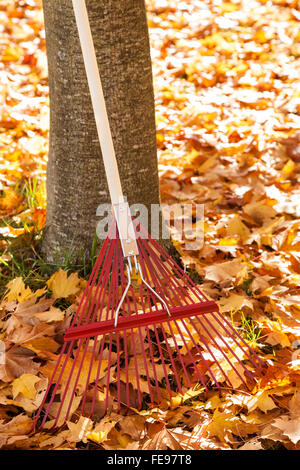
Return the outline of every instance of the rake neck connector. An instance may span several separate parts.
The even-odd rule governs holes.
[[[139,252],[136,239],[136,236],[130,211],[129,206],[127,202],[123,201],[118,204],[114,204],[113,207],[115,217],[117,224],[119,235],[120,240],[124,257],[129,258],[133,256],[138,256]]]

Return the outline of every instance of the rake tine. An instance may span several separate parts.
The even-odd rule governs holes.
[[[105,298],[105,293],[109,278],[109,271],[110,263],[107,263],[107,270],[103,269],[99,277],[96,292],[91,303],[90,308],[88,312],[88,317],[85,323],[88,323],[92,315],[91,322],[95,321],[101,300],[102,297],[102,305]],[[116,242],[111,244],[110,249],[107,254],[110,261],[112,254],[116,248]],[[104,284],[103,282],[104,279]]]
[[[60,416],[63,406],[68,390],[72,377],[74,369],[75,369],[76,362],[78,358],[80,351],[81,348],[84,341],[84,339],[81,339],[78,346],[75,358],[74,357],[73,362],[68,378],[63,395],[61,400],[61,404],[60,404],[57,416],[55,421],[54,426],[56,426]]]
[[[177,353],[185,374],[189,388],[191,385],[190,379],[188,374],[182,357],[179,349],[170,323],[168,321],[167,323],[168,325],[172,336]],[[177,374],[176,367],[173,360],[172,353],[170,349],[163,325],[162,323],[161,325],[161,329],[164,336],[166,346],[168,350],[169,355],[172,365],[174,369],[174,374],[181,393],[182,393],[181,385]],[[144,251],[142,247],[141,249],[142,261],[141,263],[142,267],[146,273],[147,279],[150,283],[149,277],[147,273],[147,271],[144,267],[144,262],[145,264],[144,258],[145,260],[147,256]],[[158,279],[153,268],[153,278],[155,278],[157,282],[157,286],[155,286],[159,288],[161,287],[161,283]],[[149,263],[149,267],[150,269],[150,265]],[[174,306],[173,302],[172,303]]]
[[[89,321],[93,311],[93,315],[92,320],[93,322],[97,314],[97,310],[100,300],[102,290],[103,292],[103,298],[105,295],[105,290],[100,282],[105,275],[104,271],[102,271],[100,276],[98,285],[87,315],[86,323]],[[76,388],[81,374],[81,372],[88,348],[89,340],[87,340],[85,346],[81,361],[75,382],[71,396],[65,420],[68,419],[71,408],[74,398],[76,392]],[[116,244],[111,243],[111,250],[115,250]],[[94,310],[94,306],[96,302],[96,298],[98,299],[96,308]],[[88,382],[89,378],[88,376],[86,385],[88,388]],[[66,391],[69,385],[69,380],[66,387]],[[81,343],[78,349],[79,354]],[[92,361],[89,369],[91,370]],[[74,360],[76,361],[78,354]],[[97,295],[99,291],[99,296]],[[107,278],[108,280],[108,275]]]
[[[67,354],[66,355],[65,360],[63,364],[62,368],[57,381],[55,385],[54,389],[52,393],[52,396],[48,404],[43,422],[42,421],[41,427],[45,426],[44,425],[50,410],[56,394],[58,387],[60,382],[66,365],[71,353],[74,343],[74,341],[72,341],[69,345],[69,349]]]
[[[102,337],[100,352],[99,355],[97,371],[96,376],[95,385],[92,403],[91,408],[90,417],[93,415],[95,404],[98,386],[100,375],[102,359],[104,349],[105,341],[105,336]]]
[[[128,358],[127,336],[126,331],[125,329],[124,331],[124,344],[125,360],[126,386],[126,390],[127,406],[130,407],[129,384],[128,369],[129,369]]]
[[[186,341],[177,323],[177,321],[174,321],[174,323],[176,327],[178,332],[182,339],[185,346],[186,350],[188,354],[191,359],[194,366],[197,374],[202,384],[206,390],[207,392],[207,386],[206,386],[204,378],[202,374],[201,374],[190,350],[188,349]]]
[[[118,289],[117,291],[118,283],[118,267],[119,253],[118,244],[116,240],[114,253],[113,264],[112,270],[114,275],[112,275],[110,289],[112,293],[111,302],[111,312],[113,312],[117,304],[118,300]],[[112,343],[113,335],[111,332],[110,337],[109,347],[108,366],[106,392],[105,409],[107,410],[108,406],[109,394],[110,376],[111,372],[111,367]],[[106,319],[108,319],[109,313],[108,304],[107,309],[107,315]]]
[[[177,384],[180,391],[181,393],[182,391],[181,384],[177,373],[176,366],[174,362],[172,353],[169,346],[166,336],[165,331],[162,324],[160,326],[164,337],[165,343],[168,353],[173,369]],[[143,255],[145,250],[141,250],[142,257],[141,258],[141,267],[143,275],[146,279],[149,283],[150,281],[149,276],[146,268],[145,267],[145,263]],[[189,378],[188,376],[183,362],[181,361],[184,369],[187,376],[187,380],[189,383]],[[155,305],[157,309],[157,304],[156,299],[155,297],[151,295],[151,298],[154,297],[153,301]],[[175,343],[176,345],[176,341],[173,335],[174,344]],[[149,291],[147,290],[148,299],[149,297]],[[171,392],[169,396],[172,396]],[[151,305],[150,300],[149,303]],[[140,298],[143,299],[143,297]],[[166,375],[166,370],[165,373]]]
[[[155,381],[156,387],[156,389],[158,401],[159,404],[161,401],[161,397],[159,385],[157,377],[157,373],[155,364],[153,351],[152,346],[152,342],[150,336],[149,328],[147,327],[146,326],[148,344],[149,346],[149,350],[151,359],[151,363]]]
[[[107,375],[106,392],[105,407],[106,411],[108,409],[109,391],[110,380],[110,376],[111,366],[110,368],[111,363],[112,345],[112,334],[109,335],[110,339],[109,346],[108,367]]]
[[[194,339],[189,329],[185,323],[183,319],[181,321],[191,340],[196,348],[197,351],[205,365],[214,382],[218,388],[219,390],[220,388],[220,387],[217,380],[216,379],[208,364],[201,351]]]
[[[249,388],[245,380],[240,374],[234,365],[230,360],[228,357],[220,347],[214,338],[206,327],[201,321],[199,317],[198,319],[197,319],[201,326],[206,332],[223,356],[241,380],[244,385],[249,389]],[[220,338],[227,348],[233,355],[237,359],[238,359],[234,352],[228,345],[222,337],[218,336]],[[242,362],[238,360],[238,362],[242,364],[247,372],[249,372],[247,368],[244,366]]]
[[[71,408],[74,398],[76,391],[77,386],[81,373],[82,368],[87,351],[89,343],[90,340],[88,339],[87,338],[84,350],[77,375],[74,385],[73,390],[71,395],[69,404],[65,420],[67,421],[68,419]]]
[[[119,332],[117,332],[116,335],[117,353],[117,388],[118,406],[118,412],[120,412],[121,406],[121,400],[120,381],[120,343]]]
[[[42,410],[47,398],[47,396],[53,383],[53,381],[59,367],[61,361],[63,357],[63,355],[67,345],[67,343],[64,343],[63,348],[61,352],[58,360],[51,377],[45,394],[43,398],[43,400],[37,414],[35,418],[35,423],[37,422],[40,416]],[[46,411],[45,416],[46,416],[45,421],[46,421],[47,416],[47,412]],[[41,427],[42,427],[44,423],[42,423]]]
[[[209,346],[205,339],[201,334],[197,328],[192,318],[189,318],[190,321],[198,335],[201,339],[202,342],[206,347],[210,354],[213,358],[215,362],[219,368],[225,379],[225,381],[227,381],[232,388],[233,386],[223,369],[217,360],[213,352]],[[217,380],[215,380],[215,384],[216,384],[218,388],[220,388],[219,384]],[[205,362],[204,356],[203,359]]]
[[[162,248],[156,241],[152,239],[150,235],[148,235],[148,239],[170,267],[171,271],[169,274],[169,278],[175,279],[170,275],[173,272],[177,274],[182,280],[184,279],[188,284],[188,285],[192,286],[194,290],[197,290],[197,297],[201,302],[209,300],[205,295],[193,282],[184,272],[173,260]],[[157,262],[155,264],[158,266],[162,267],[163,264],[153,249],[150,243],[147,243],[147,247],[149,251],[150,255],[155,257]],[[141,233],[146,234],[148,233],[141,226]]]
[[[108,285],[111,264],[116,251],[118,249],[117,242],[113,244],[112,245],[112,250],[110,251],[109,258],[110,263],[107,263],[107,268],[105,272],[105,282],[102,299],[101,300],[99,311],[100,312],[100,316],[98,319],[99,323],[102,319],[102,314],[104,306],[105,297],[105,293]],[[106,320],[108,319],[109,309],[109,308],[112,303],[112,283],[111,281],[109,288],[109,296],[107,304],[106,315]]]
[[[97,335],[94,339],[94,341],[91,358],[88,374],[86,384],[84,393],[82,401],[81,409],[81,413],[83,413],[86,400],[87,396],[88,389],[91,373],[94,361],[97,348],[98,338],[98,336]]]
[[[233,338],[233,339],[239,346],[242,349],[238,342],[237,341],[228,331],[225,327],[213,313],[212,315],[214,319],[223,327],[227,334]],[[254,362],[249,354],[245,351],[245,354],[255,367],[259,369],[261,373],[263,372],[261,368]],[[251,349],[251,354],[256,358],[259,363],[263,366],[265,365],[263,362],[256,353],[252,350]],[[237,334],[237,333],[233,327],[227,320],[226,318],[222,317],[222,319],[226,325],[230,327],[235,334]],[[240,336],[239,337],[241,341],[244,344],[248,350],[250,350],[249,346],[244,339]]]
[[[136,348],[135,341],[135,337],[133,329],[131,329],[132,346],[133,348],[134,359],[136,374],[137,386],[138,392],[138,396],[139,408],[143,407],[142,406],[141,394],[140,387],[139,376],[137,360]]]
[[[173,339],[176,351],[182,366],[184,372],[186,377],[189,388],[191,387],[191,382],[187,371],[185,366],[184,361],[180,352],[173,330],[170,322],[167,322],[171,335]],[[163,329],[163,325],[160,326],[162,326],[164,337],[165,337],[164,329]],[[167,341],[166,339],[166,343],[169,350],[169,346]],[[176,323],[175,320],[174,323]]]
[[[76,314],[72,322],[72,326],[76,324],[81,308],[83,309],[78,322],[80,325],[85,308],[89,299],[97,278],[98,273],[100,269],[106,253],[107,251],[107,247],[109,242],[109,238],[107,237],[104,242],[101,251],[93,269],[89,282],[86,287],[83,294]],[[114,228],[115,224],[112,224],[109,233],[110,237]],[[84,307],[83,307],[83,303],[85,299]]]
[[[154,326],[154,330],[160,355],[164,372],[165,375],[167,388],[170,396],[171,399],[172,397],[172,393],[170,385],[167,371],[166,366],[163,355],[157,330],[155,323]],[[179,380],[177,381],[180,390],[181,390],[181,386]],[[174,366],[174,374],[176,369]],[[178,378],[177,376],[176,379]]]
[[[69,348],[68,353],[67,353],[62,367],[58,378],[55,385],[51,398],[47,406],[47,407],[44,418],[41,425],[41,429],[43,427],[49,414],[53,402],[59,385],[64,371],[65,365],[66,365],[68,361],[73,347],[74,342],[73,340],[70,344],[69,342]],[[61,358],[63,357],[61,352]],[[60,363],[60,358],[59,361]],[[53,377],[54,379],[54,374]]]
[[[102,285],[98,295],[98,289],[97,289],[95,297],[97,296],[97,304],[94,310],[92,321],[95,321],[100,302],[103,304],[105,296],[105,293],[109,278],[109,263],[106,270],[103,270],[99,278],[99,282],[98,286]],[[90,377],[93,363],[96,352],[97,345],[98,341],[98,337],[94,338],[94,343],[89,371],[86,384],[85,391],[82,403],[81,412],[83,412],[84,407],[89,384]],[[112,243],[110,247],[112,251],[115,251],[117,245]],[[104,278],[104,286],[100,283]],[[102,296],[102,301],[100,300]],[[99,310],[102,312],[102,309]],[[109,306],[108,304],[107,310]],[[100,366],[101,368],[101,363]]]
[[[170,274],[165,268],[162,263],[156,262],[155,266],[158,270],[163,276],[164,279],[168,278],[169,285],[171,289],[175,294],[175,296],[180,295],[184,303],[187,304],[186,298],[182,295],[182,290],[183,289],[179,288],[175,293],[171,286],[174,282],[172,276],[170,276]],[[152,267],[153,262],[151,263],[149,256],[144,248],[147,247],[150,253],[152,249],[150,246],[145,243],[141,242],[141,249],[142,259],[147,259],[150,267],[151,265]],[[153,269],[153,274],[157,282],[157,287],[162,295],[163,295],[163,291],[161,283],[156,273],[155,269]],[[170,298],[169,300],[174,307],[174,302]],[[178,285],[179,287],[181,287],[179,283]]]
[[[172,352],[171,351],[163,324],[160,324],[160,328],[164,337],[165,344],[168,352],[169,358],[173,368],[173,370],[176,380],[180,393],[182,393],[182,388],[177,371],[177,369],[174,361]],[[186,377],[189,385],[190,387],[190,380],[188,375],[183,361],[175,338],[173,333],[172,331],[172,336],[176,350]],[[171,331],[170,324],[169,326],[169,327]]]
[[[106,335],[104,335],[102,339],[101,347],[99,355],[97,371],[96,375],[95,386],[92,403],[91,411],[91,415],[92,415],[94,410],[97,392],[100,375],[101,370],[101,366],[104,348]],[[109,290],[109,294],[106,313],[106,321],[108,318],[110,305],[111,307],[113,300],[113,295],[112,281],[110,284]],[[101,312],[99,321],[101,320],[102,316],[102,311],[105,295],[105,291],[108,283],[109,277],[109,263],[107,266],[107,271],[105,275],[105,288],[103,296],[101,303],[101,308],[100,312]],[[118,244],[114,244],[113,247],[113,253],[115,253],[117,245]],[[108,365],[108,369],[110,369],[109,364]]]
[[[171,272],[168,273],[168,280],[170,279],[178,282],[178,279],[172,275],[173,272],[179,276],[181,280],[183,280],[191,287],[193,287],[193,291],[197,290],[197,293],[194,292],[196,296],[200,302],[207,301],[208,299],[206,296],[186,274],[173,260],[161,247],[158,243],[153,240],[149,234],[149,241],[154,245],[156,250],[158,251],[170,268]],[[156,257],[156,266],[166,269],[164,265],[159,258],[153,249],[150,243],[148,243],[147,246],[150,256]],[[145,233],[145,229],[141,228],[142,233]],[[179,283],[180,292],[182,289]],[[194,301],[190,298],[192,302]]]
[[[214,326],[207,317],[205,319],[210,327],[216,332],[222,341],[237,360],[238,360],[245,370],[245,371],[251,379],[253,381],[254,381],[254,377],[243,363],[244,362],[240,361],[238,357],[231,347],[228,344],[223,337],[218,334],[218,332]],[[240,344],[236,341],[234,337],[230,335],[230,336],[240,349],[243,353],[245,353],[247,357],[248,357],[245,351],[241,348]],[[255,363],[250,359],[251,363],[254,364],[254,367],[257,367]],[[217,320],[219,324],[223,327],[222,323],[221,323]],[[225,330],[227,333],[226,329]]]
[[[151,383],[150,382],[149,371],[147,363],[146,355],[144,347],[144,341],[142,335],[141,328],[138,328],[140,341],[142,352],[144,363],[146,375],[151,402],[153,405],[153,399]]]

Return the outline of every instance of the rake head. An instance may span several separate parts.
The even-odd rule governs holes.
[[[212,388],[248,386],[255,381],[252,372],[261,373],[264,363],[238,334],[230,323],[221,315],[215,302],[208,299],[166,252],[139,226],[135,228],[140,256],[124,259],[115,221],[104,243],[70,328],[66,332],[65,339],[58,361],[53,365],[48,388],[36,418],[42,428],[50,418],[54,427],[59,426],[69,419],[78,408],[84,416],[104,415],[108,409],[115,407],[119,412],[122,406],[139,408],[153,404],[186,391],[198,382],[205,392]]]

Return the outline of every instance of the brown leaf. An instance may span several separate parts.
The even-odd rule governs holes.
[[[19,346],[12,346],[7,345],[5,356],[5,364],[0,364],[0,379],[4,382],[10,382],[24,374],[36,374],[39,368],[39,364],[33,361],[34,355],[31,351],[23,347]]]

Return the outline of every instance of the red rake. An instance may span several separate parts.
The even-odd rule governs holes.
[[[71,325],[67,331],[60,355],[52,373],[46,393],[37,415],[36,422],[41,418],[40,429],[51,418],[53,427],[59,426],[70,419],[78,407],[84,416],[104,415],[114,404],[119,412],[122,406],[140,408],[158,403],[164,399],[184,393],[198,382],[205,392],[214,387],[220,388],[225,385],[233,388],[242,384],[247,387],[250,382],[256,382],[252,372],[262,373],[263,362],[221,314],[215,302],[208,299],[187,275],[149,234],[138,224],[132,221],[128,206],[123,197],[91,32],[84,0],[73,0],[73,4],[94,108],[97,127],[111,195],[115,219],[101,250]]]

